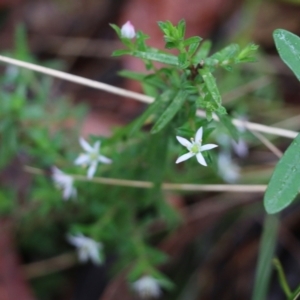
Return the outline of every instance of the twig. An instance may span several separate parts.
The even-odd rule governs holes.
[[[266,188],[266,185],[250,185],[218,184],[202,184],[172,183],[163,183],[161,188],[164,190],[194,191],[220,192],[250,192],[248,193],[257,192],[264,192]],[[119,179],[115,178],[95,177],[90,179],[85,176],[73,174],[67,174],[75,179],[74,180],[91,182],[109,185],[114,185],[131,187],[142,188],[149,188],[153,187],[153,183],[149,181],[142,181]],[[26,172],[39,175],[44,175],[45,173],[42,169],[34,168],[29,166],[25,166],[24,168]]]
[[[240,127],[245,128],[249,130],[266,133],[293,139],[298,135],[298,132],[280,128],[273,127],[256,123],[251,122],[243,120],[236,119],[232,119],[232,123],[237,127]],[[198,110],[196,114],[200,117],[205,117],[205,112],[200,110]],[[214,114],[213,115],[213,119],[219,122],[219,118]]]
[[[269,78],[265,76],[263,76],[247,83],[233,90],[227,92],[222,95],[222,100],[224,104],[231,102],[233,100],[245,95],[246,94],[266,86],[267,85],[271,82]]]
[[[29,280],[35,278],[53,273],[67,269],[73,266],[77,263],[77,260],[75,252],[70,252],[72,253],[65,253],[51,258],[36,262],[24,265],[23,266],[23,273],[25,278]]]
[[[37,65],[10,58],[2,56],[0,56],[0,61],[20,67],[28,69],[41,73],[65,80],[83,85],[102,90],[115,94],[125,97],[128,97],[142,102],[149,103],[153,102],[153,98],[142,94],[130,91],[103,83],[96,81],[84,78],[76,75],[72,75],[64,72],[55,70]]]
[[[78,76],[74,75],[33,64],[10,58],[2,56],[0,56],[0,61],[10,64],[25,68],[45,74],[79,84],[102,90],[121,96],[131,98],[135,100],[143,102],[148,104],[153,102],[155,98],[134,92],[124,89],[116,87],[96,81],[88,79]],[[272,127],[260,124],[234,119],[233,118],[232,122],[235,126],[240,127],[244,127],[251,130],[256,131],[272,134],[288,138],[295,138],[299,133],[294,131],[278,128]],[[200,110],[197,111],[197,116],[205,117],[205,112]],[[217,115],[213,115],[213,118],[218,121]]]
[[[258,138],[265,146],[279,158],[281,158],[283,154],[280,149],[276,147],[273,143],[268,140],[268,139],[258,132],[257,132],[250,130],[254,136]]]

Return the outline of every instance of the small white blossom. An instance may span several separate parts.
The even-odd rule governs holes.
[[[74,236],[68,234],[67,238],[69,242],[70,243],[77,248],[78,255],[80,263],[81,262],[86,262],[90,259],[94,264],[100,264],[103,262],[103,258],[100,256],[100,252],[102,249],[102,244],[93,240],[93,239],[87,237],[81,234],[78,234]]]
[[[128,21],[122,26],[121,31],[121,35],[124,39],[125,38],[131,39],[135,37],[135,29],[133,25],[132,25],[130,21]]]
[[[51,176],[54,183],[58,188],[62,190],[64,200],[67,200],[71,198],[75,198],[77,194],[77,192],[75,188],[73,186],[73,178],[70,176],[66,174],[56,167],[54,167],[56,166],[52,167],[52,176]]]
[[[83,138],[80,138],[79,141],[82,147],[86,152],[87,153],[80,154],[78,158],[74,161],[75,165],[89,166],[88,169],[87,176],[88,178],[92,178],[96,172],[97,166],[99,162],[106,164],[111,164],[112,160],[100,154],[100,141],[95,142],[94,146],[92,146],[86,142]]]
[[[203,129],[201,126],[196,133],[195,138],[191,138],[191,142],[184,138],[179,136],[176,136],[176,137],[180,144],[181,144],[187,148],[189,152],[179,157],[176,161],[176,163],[179,163],[188,159],[194,156],[196,156],[197,160],[201,165],[206,166],[207,166],[206,162],[201,152],[209,150],[219,146],[214,144],[210,144],[202,145],[202,141]]]
[[[142,298],[159,298],[161,294],[161,289],[158,280],[157,280],[150,276],[146,275],[133,283],[133,288],[138,295]]]
[[[219,174],[224,180],[225,181],[229,183],[233,183],[237,181],[239,179],[240,175],[240,170],[239,166],[232,161],[230,153],[222,152],[221,152],[218,157],[218,162]]]

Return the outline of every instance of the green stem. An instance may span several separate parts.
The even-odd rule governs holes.
[[[253,291],[252,300],[259,300],[266,299],[269,285],[272,267],[272,261],[276,244],[277,235],[279,224],[279,215],[268,215],[265,217],[263,231],[260,243],[259,255],[258,259],[258,263],[256,271],[254,287]]]
[[[277,258],[274,258],[273,260],[273,264],[277,270],[279,282],[281,286],[281,287],[285,294],[287,298],[290,298],[292,295],[292,293],[286,279],[286,277],[284,273],[284,271],[280,262]]]

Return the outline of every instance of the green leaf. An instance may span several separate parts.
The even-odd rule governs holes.
[[[216,112],[216,113],[218,116],[220,121],[226,128],[232,137],[237,143],[239,139],[239,132],[236,127],[232,124],[232,122],[231,118],[227,115],[221,114]]]
[[[18,24],[16,29],[15,42],[15,47],[16,51],[15,52],[15,58],[21,60],[27,61],[31,59],[29,52],[30,53],[28,46],[28,42],[27,36],[26,29],[23,25],[19,24]]]
[[[300,286],[298,286],[295,290],[291,296],[288,300],[296,300],[300,298]]]
[[[166,105],[166,102],[170,101],[171,98],[173,94],[173,91],[169,90],[166,91],[152,103],[149,106],[143,114],[137,119],[133,122],[131,129],[129,134],[131,135],[133,134],[143,126],[146,120],[158,110],[159,110],[162,105]]]
[[[264,205],[267,213],[272,214],[276,213],[282,210],[291,204],[299,192],[300,186],[299,180],[300,176],[300,135],[299,133],[292,143],[288,148],[276,166],[264,196]]]
[[[227,60],[233,58],[235,58],[238,54],[240,47],[239,49],[239,45],[235,44],[231,44],[221,50],[217,52],[210,57],[212,59],[216,59],[220,61]]]
[[[272,273],[272,261],[275,250],[277,238],[278,238],[278,230],[280,221],[278,215],[267,215],[264,220],[263,231],[260,242],[259,251],[258,250],[259,255],[258,260],[255,277],[255,280],[253,289],[252,300],[258,300],[267,299],[267,295],[270,281]]]
[[[157,121],[153,127],[151,131],[153,134],[158,132],[166,126],[173,118],[179,110],[183,104],[187,96],[186,92],[182,90],[179,90],[179,91],[173,100],[164,112]]]
[[[300,38],[296,35],[288,31],[282,29],[278,29],[274,31],[273,35],[276,47],[281,58],[294,73],[298,79],[299,81],[300,79]]]
[[[173,42],[168,42],[165,44],[165,48],[168,49],[172,49],[177,47],[177,44]]]
[[[119,49],[121,50],[117,50],[113,51],[112,56],[115,57],[121,56],[124,55],[128,55],[132,53],[132,51],[124,49]]]
[[[187,63],[187,54],[185,53],[181,53],[178,55],[178,59],[180,67],[183,67],[188,66]]]
[[[139,81],[143,81],[146,75],[144,73],[131,71],[127,70],[122,70],[118,72],[118,76],[119,75],[123,77]]]
[[[147,59],[160,62],[163,63],[172,65],[177,66],[179,65],[178,59],[176,56],[169,54],[157,52],[147,52],[137,51],[133,51],[132,54],[133,56],[144,59]]]
[[[137,50],[142,51],[143,51],[143,52],[147,50],[146,40],[149,39],[149,36],[140,31],[138,31],[136,35],[136,44]]]
[[[257,59],[253,56],[256,51],[257,51],[258,47],[259,46],[252,43],[249,43],[246,47],[241,50],[238,56],[238,62],[255,62],[256,60]]]
[[[183,39],[185,35],[186,25],[186,23],[184,19],[183,19],[181,20],[180,20],[177,26],[178,30],[178,34],[179,34],[178,38],[181,39]]]
[[[170,29],[169,31],[170,25],[167,20],[167,22],[158,21],[160,22],[157,22],[158,25],[161,30],[164,34],[169,35],[170,33]]]
[[[115,31],[117,34],[120,39],[121,37],[121,30],[117,25],[113,24],[109,24]]]
[[[187,39],[183,42],[184,46],[188,46],[192,44],[198,44],[198,46],[201,41],[203,39],[197,36],[193,36],[195,37],[191,37]]]
[[[221,96],[218,89],[215,78],[207,68],[203,68],[198,70],[199,73],[202,77],[206,86],[208,91],[215,102],[219,105],[221,105]]]
[[[198,50],[193,58],[193,63],[198,63],[202,60],[206,58],[208,55],[212,45],[211,41],[207,40],[208,41],[204,41],[200,46],[199,50]]]

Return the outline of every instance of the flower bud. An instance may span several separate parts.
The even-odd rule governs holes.
[[[135,29],[133,25],[132,25],[130,21],[128,21],[122,26],[121,31],[121,35],[124,39],[125,38],[131,39],[135,37]]]

